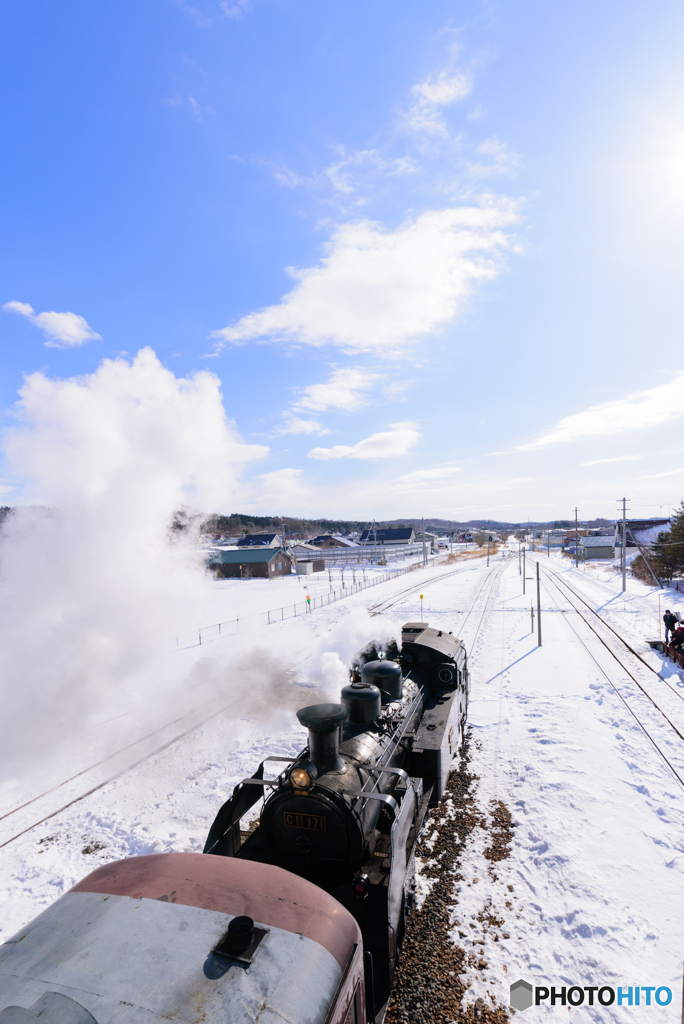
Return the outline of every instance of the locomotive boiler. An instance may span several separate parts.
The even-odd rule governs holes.
[[[335,897],[358,921],[363,938],[369,1019],[380,1019],[386,1005],[408,914],[413,906],[415,882],[414,847],[428,809],[441,799],[452,759],[461,744],[467,711],[468,687],[467,655],[462,644],[453,634],[411,621],[402,627],[401,650],[395,659],[377,657],[377,652],[364,652],[338,702],[307,706],[296,715],[308,732],[308,745],[296,758],[266,757],[251,778],[243,780],[220,810],[210,830],[204,853],[277,865],[308,880]],[[240,821],[263,795],[264,801],[257,827],[247,834],[240,830]],[[279,773],[265,778],[265,767],[274,763],[287,765]]]

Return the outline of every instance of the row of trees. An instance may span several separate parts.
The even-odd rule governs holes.
[[[684,500],[673,517],[669,532],[660,532],[657,539],[646,552],[655,573],[661,580],[669,582],[675,579],[684,578]],[[652,577],[642,556],[640,555],[632,563],[632,573],[644,582],[653,583]]]

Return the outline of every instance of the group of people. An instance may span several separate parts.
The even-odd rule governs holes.
[[[665,643],[672,647],[681,648],[684,646],[684,623],[680,622],[677,618],[670,610],[666,610],[663,616],[663,620],[665,627]]]

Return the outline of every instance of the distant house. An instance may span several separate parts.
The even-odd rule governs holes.
[[[591,537],[583,537],[580,541],[579,547],[581,556],[584,560],[599,559],[604,559],[611,560],[615,558],[615,542],[613,537],[599,536],[593,536]]]
[[[282,539],[280,535],[274,534],[257,534],[247,535],[241,538],[237,542],[238,548],[261,547],[280,548],[284,547]]]
[[[437,534],[427,531],[423,532],[419,531],[415,533],[415,541],[418,543],[425,541],[426,548],[430,553],[434,553],[437,549],[437,541],[438,539]]]
[[[272,579],[286,575],[290,575],[292,567],[292,558],[284,550],[264,547],[253,549],[237,549],[216,551],[208,560],[207,564],[215,573],[218,578],[236,577],[241,578],[263,577]]]
[[[362,545],[371,544],[391,545],[396,544],[410,544],[415,542],[415,532],[413,528],[386,528],[384,529],[368,529],[363,531],[361,535],[360,542]]]
[[[304,560],[319,559],[319,548],[311,543],[300,541],[295,542],[297,543],[292,544],[289,550],[293,553],[297,561]]]
[[[343,537],[337,535],[325,534],[314,538],[310,543],[318,548],[341,548],[356,547],[355,542]]]

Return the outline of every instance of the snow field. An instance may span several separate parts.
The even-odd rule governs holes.
[[[681,943],[684,793],[561,614],[548,614],[555,606],[542,586],[543,647],[530,632],[530,591],[524,598],[516,560],[511,560],[501,580],[498,599],[488,615],[490,644],[474,658],[470,721],[476,738],[471,768],[479,775],[479,806],[485,814],[492,800],[502,799],[512,811],[516,827],[511,859],[496,864],[497,881],[491,879],[484,860],[485,832],[467,844],[456,918],[468,925],[487,903],[505,920],[510,938],[494,944],[485,934],[481,953],[489,968],[474,979],[468,998],[507,1003],[509,982],[522,978],[535,985],[668,985],[673,991],[672,1007],[579,1007],[571,1012],[582,1020],[619,1020],[628,1009],[632,1020],[656,1013],[670,1021],[675,1003],[679,1014],[681,983]],[[560,1011],[549,1006],[532,1010],[537,1019]],[[684,766],[684,751],[679,748],[679,766]],[[615,677],[617,664],[605,668]]]

